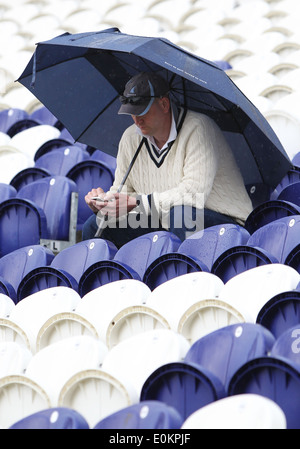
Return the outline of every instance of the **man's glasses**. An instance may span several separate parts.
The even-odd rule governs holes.
[[[142,104],[144,104],[152,98],[159,98],[155,96],[147,96],[143,97],[139,96],[132,96],[128,97],[124,96],[119,96],[121,104],[144,105]]]

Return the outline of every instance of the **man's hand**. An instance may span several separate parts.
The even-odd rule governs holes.
[[[86,203],[91,209],[94,213],[98,213],[106,203],[101,203],[91,199],[93,197],[97,196],[102,198],[105,197],[106,194],[102,188],[98,187],[99,188],[93,189],[85,196],[85,201]]]
[[[101,203],[97,200],[97,207],[101,205],[101,213],[104,215],[108,215],[108,217],[113,217],[117,218],[126,215],[133,209],[137,206],[136,198],[120,193],[108,193],[102,197],[106,202]]]

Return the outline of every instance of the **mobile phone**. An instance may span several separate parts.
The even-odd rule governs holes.
[[[106,200],[100,197],[96,196],[94,197],[93,197],[90,199],[97,201],[103,202],[107,202],[114,201],[114,198],[112,199],[107,200],[106,198]]]

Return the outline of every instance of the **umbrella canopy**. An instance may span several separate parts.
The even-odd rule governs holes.
[[[68,33],[38,44],[34,54],[18,81],[29,89],[62,123],[68,130],[75,140],[103,150],[115,156],[117,153],[119,140],[126,127],[133,123],[130,117],[117,114],[120,104],[119,97],[123,92],[125,84],[134,75],[143,71],[154,71],[167,79],[171,88],[170,98],[179,105],[206,114],[215,120],[223,132],[232,149],[243,176],[246,187],[253,185],[274,188],[291,167],[291,162],[275,133],[267,121],[258,110],[238,88],[222,69],[212,62],[208,61],[186,51],[163,38],[134,36],[121,33],[117,28],[96,32],[73,34]]]

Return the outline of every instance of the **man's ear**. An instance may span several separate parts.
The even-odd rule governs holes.
[[[163,110],[163,111],[167,113],[170,109],[170,101],[168,97],[162,97],[160,100]]]

